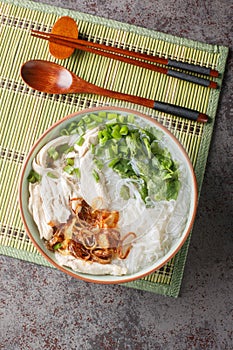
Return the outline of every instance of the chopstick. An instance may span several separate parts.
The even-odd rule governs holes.
[[[60,35],[32,30],[31,35],[38,38],[43,39],[56,44],[70,47],[96,54],[127,63],[161,73],[173,77],[184,80],[207,87],[217,89],[217,83],[211,80],[204,78],[202,78],[173,69],[168,68],[171,67],[175,67],[175,68],[187,70],[187,68],[195,70],[195,73],[206,74],[216,77],[218,76],[218,72],[206,67],[197,66],[186,63],[154,56],[144,54],[119,48],[112,47],[107,45],[89,42],[84,40],[65,37]],[[166,67],[157,66],[151,63],[145,62],[145,60],[150,62],[162,64],[168,66]]]

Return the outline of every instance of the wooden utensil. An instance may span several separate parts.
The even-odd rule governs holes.
[[[83,40],[66,38],[66,37],[54,34],[43,33],[36,31],[32,31],[32,36],[46,40],[48,40],[50,44],[55,44],[56,46],[73,48],[110,58],[110,59],[114,59],[130,64],[154,71],[173,77],[187,81],[207,87],[216,89],[218,86],[216,82],[208,79],[199,77],[194,75],[187,74],[178,70],[165,67],[158,66],[141,60],[141,59],[153,62],[153,58],[146,58],[147,55],[142,54],[128,51],[121,49],[111,47],[111,50],[107,50],[108,46],[105,46],[105,50],[96,47],[95,45],[99,45],[101,44],[88,43]],[[124,55],[118,53],[118,49],[124,51]],[[58,58],[62,56],[62,50],[60,49],[61,54],[54,57]],[[127,54],[131,57],[125,56]],[[171,60],[168,61],[171,62]]]
[[[52,94],[86,93],[103,95],[111,98],[118,99],[137,104],[167,113],[175,115],[200,122],[208,122],[208,116],[197,111],[167,103],[151,100],[141,97],[117,92],[99,87],[82,79],[67,69],[55,63],[41,60],[32,60],[23,64],[21,68],[21,76],[25,83],[35,90]]]
[[[130,51],[123,49],[117,48],[102,44],[94,43],[78,39],[78,28],[75,20],[68,16],[61,16],[56,22],[52,28],[52,34],[56,34],[61,37],[72,38],[76,38],[75,42],[82,45],[86,46],[90,46],[102,50],[106,50],[123,55],[145,60],[160,64],[193,72],[216,77],[219,75],[218,71],[210,68],[201,66],[196,64],[192,64],[175,60],[173,60],[157,56],[153,56],[136,52]],[[40,32],[32,30],[33,33],[42,34],[50,34],[48,33]],[[55,45],[48,45],[54,49]],[[63,49],[60,47],[60,51],[59,55]],[[54,57],[60,58],[56,56],[57,52],[56,52]]]
[[[207,87],[213,88],[217,88],[217,83],[208,79],[199,77],[182,72],[176,69],[186,70],[201,74],[213,76],[218,76],[218,72],[209,68],[178,61],[140,53],[96,43],[86,41],[75,38],[78,34],[78,29],[75,21],[69,17],[65,16],[60,18],[55,24],[52,29],[52,33],[41,32],[34,30],[31,31],[32,36],[49,41],[49,49],[51,54],[55,57],[60,59],[69,57],[67,49],[77,49],[99,55],[114,59],[164,74],[180,79],[184,80]],[[168,67],[163,67],[152,64],[153,63],[165,65]],[[71,50],[70,56],[73,52]],[[144,61],[146,61],[152,62],[150,63]]]

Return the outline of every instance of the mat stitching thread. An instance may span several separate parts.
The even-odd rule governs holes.
[[[82,98],[80,94],[78,97],[74,95],[72,96],[68,95],[50,94],[42,92],[32,89],[28,87],[24,84],[19,82],[4,78],[2,78],[0,82],[0,88],[10,90],[15,92],[19,92],[25,94],[52,100],[80,107],[86,107],[95,106],[95,104],[101,105],[101,103],[97,99],[93,101],[92,99]]]
[[[2,15],[1,22],[1,24],[6,25],[17,28],[25,29],[26,30],[30,30],[35,29],[33,30],[47,31],[51,31],[51,26],[49,26],[33,21],[31,21],[12,16]]]
[[[22,241],[28,242],[28,243],[32,244],[32,243],[29,237],[23,229],[16,228],[11,226],[9,226],[2,224],[0,235],[5,237],[5,235],[7,235],[11,238],[20,239]]]
[[[13,150],[5,148],[2,148],[0,151],[0,158],[6,159],[12,161],[14,161],[19,163],[23,163],[25,157],[25,153],[24,152],[20,152]]]

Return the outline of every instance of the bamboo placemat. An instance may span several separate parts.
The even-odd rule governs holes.
[[[1,205],[0,226],[0,253],[6,255],[46,266],[51,266],[36,250],[25,232],[21,219],[17,202],[18,190],[18,181],[24,159],[36,139],[52,124],[68,114],[93,106],[112,105],[133,108],[156,119],[168,128],[181,142],[189,155],[195,170],[200,194],[216,113],[220,91],[203,87],[144,69],[88,53],[76,51],[72,57],[63,61],[53,59],[48,52],[48,43],[30,36],[30,29],[49,31],[58,18],[65,15],[70,16],[76,20],[81,38],[138,51],[181,60],[217,69],[221,76],[216,80],[221,87],[228,51],[226,47],[205,44],[94,16],[78,12],[35,3],[25,0],[4,0],[1,4],[1,58],[0,62],[1,82],[1,100],[0,104],[1,126],[1,148],[0,152],[1,170],[1,180],[0,201]],[[166,114],[156,112],[144,107],[95,95],[49,95],[35,91],[27,87],[20,78],[20,65],[29,59],[44,59],[54,61],[65,66],[86,80],[106,88],[176,104],[198,110],[209,115],[211,120],[208,124],[197,123]],[[158,271],[140,280],[123,285],[130,287],[175,297],[179,294],[191,234],[184,246],[171,261]]]

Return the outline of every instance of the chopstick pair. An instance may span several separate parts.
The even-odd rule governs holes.
[[[32,30],[31,36],[46,40],[52,43],[69,47],[96,54],[144,68],[164,74],[173,77],[187,81],[207,87],[216,89],[218,87],[217,83],[211,80],[182,72],[176,69],[186,70],[192,72],[213,77],[218,77],[218,71],[209,68],[187,63],[169,59],[153,56],[124,49],[112,47],[107,45],[89,42],[84,40],[71,38],[60,35]],[[166,67],[157,66],[151,63],[166,65]],[[146,61],[152,62],[150,63],[144,61]]]

